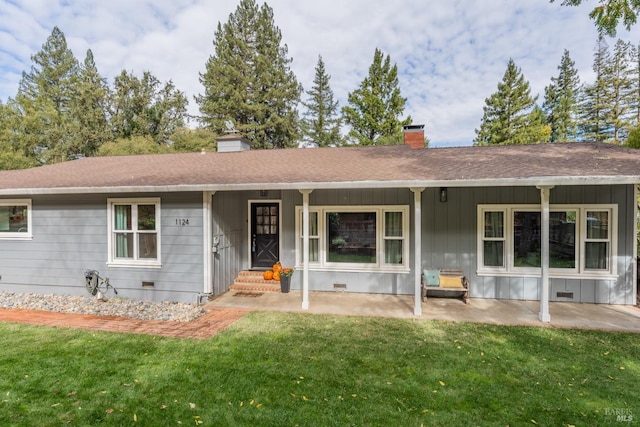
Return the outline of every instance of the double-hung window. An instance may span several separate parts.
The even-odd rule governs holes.
[[[342,270],[393,271],[408,269],[409,221],[408,206],[314,206],[309,209],[309,262],[311,267],[316,268]],[[302,263],[303,234],[302,219],[302,208],[297,206],[296,225],[296,253],[298,266]]]
[[[108,199],[109,227],[109,262],[114,265],[160,266],[160,198],[146,198],[144,199]]]
[[[491,269],[496,268],[501,269],[505,267],[505,256],[504,252],[506,239],[505,234],[505,220],[506,210],[488,210],[483,212],[482,243],[483,253],[482,263],[484,267]]]
[[[32,225],[31,214],[32,212],[30,199],[0,199],[0,239],[11,239],[16,240],[32,238],[31,223]]]
[[[613,262],[615,244],[613,240],[616,234],[614,218],[617,214],[617,207],[613,205],[602,205],[595,207],[579,205],[573,206],[555,206],[551,205],[549,217],[549,271],[557,276],[586,275],[602,276],[615,274],[615,266]],[[480,205],[478,209],[478,273],[539,274],[541,266],[541,213],[538,206],[528,206]]]
[[[591,271],[596,271],[609,270],[610,266],[611,238],[610,212],[607,210],[594,210],[586,210],[586,219],[585,224],[586,228],[585,237],[585,252],[584,259],[585,269]]]

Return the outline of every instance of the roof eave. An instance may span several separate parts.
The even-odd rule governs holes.
[[[445,187],[509,187],[532,186],[565,186],[588,185],[619,185],[640,183],[640,175],[632,176],[567,176],[489,179],[422,180],[363,181],[274,183],[268,182],[254,183],[214,184],[162,185],[86,187],[25,188],[6,189],[0,190],[0,196],[34,195],[75,194],[153,193],[176,192],[233,191],[244,191],[270,189],[274,190],[325,189],[364,189],[407,188],[422,187],[426,188]]]

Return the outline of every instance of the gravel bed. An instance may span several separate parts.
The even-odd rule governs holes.
[[[175,321],[192,321],[207,312],[202,306],[193,304],[166,302],[157,302],[135,301],[123,298],[111,298],[105,301],[100,300],[94,297],[78,296],[44,295],[40,294],[24,293],[0,292],[0,308],[41,310],[65,313],[70,313],[125,317],[144,320]]]

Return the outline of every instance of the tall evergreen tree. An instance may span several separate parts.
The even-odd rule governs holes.
[[[632,104],[635,111],[634,123],[635,127],[640,126],[640,45],[634,47],[633,58],[634,68],[632,92],[635,94],[632,97]]]
[[[74,128],[73,123],[72,104],[76,95],[75,90],[78,76],[79,64],[67,46],[65,36],[59,28],[55,27],[40,51],[31,57],[33,64],[29,73],[23,72],[16,100],[22,115],[22,145],[26,155],[36,156],[41,163],[61,162],[68,159],[70,146]]]
[[[634,89],[633,75],[634,71],[634,47],[629,43],[619,39],[615,44],[612,57],[610,62],[606,68],[607,84],[607,89],[610,94],[609,98],[611,102],[607,119],[613,129],[612,142],[619,144],[623,143],[633,125],[632,122],[634,114],[635,98],[636,93]]]
[[[403,113],[407,98],[402,97],[400,92],[397,65],[391,65],[391,60],[389,54],[385,58],[381,50],[376,48],[372,64],[369,68],[369,74],[361,83],[359,88],[348,94],[348,101],[349,105],[342,108],[343,117],[346,124],[350,126],[349,138],[355,143],[361,145],[376,145],[381,138],[389,141],[389,137],[401,134],[403,126],[411,123],[411,116],[404,119],[399,118]],[[398,138],[390,138],[394,141]]]
[[[37,165],[34,158],[25,156],[23,151],[20,146],[19,133],[15,131],[19,128],[20,116],[20,112],[14,101],[10,99],[6,105],[0,101],[0,170],[21,169]]]
[[[290,69],[291,60],[288,56],[288,46],[282,43],[281,31],[274,23],[273,11],[266,3],[259,7],[254,0],[241,0],[236,10],[224,25],[218,24],[213,41],[215,52],[206,62],[206,71],[200,74],[200,80],[206,92],[196,97],[202,115],[201,119],[207,128],[220,134],[225,131],[225,122],[231,119],[235,127],[251,141],[254,148],[280,148],[298,146],[299,121],[296,107],[300,100],[301,88],[294,74]]]
[[[475,144],[482,145],[524,144],[547,141],[550,129],[542,122],[543,116],[540,111],[534,108],[537,97],[531,97],[529,83],[524,77],[519,67],[510,59],[502,80],[498,85],[498,91],[485,100],[484,114],[481,123],[480,129],[476,129],[476,135]]]
[[[565,50],[558,68],[559,72],[558,77],[551,77],[551,84],[545,87],[545,97],[543,105],[543,109],[545,113],[546,121],[551,128],[551,132],[550,141],[555,142],[573,141],[577,140],[577,122],[578,100],[580,81],[574,61],[570,59],[569,51]]]
[[[165,144],[173,132],[185,125],[187,99],[183,92],[177,90],[171,81],[163,84],[147,70],[140,79],[124,70],[115,79],[111,102],[111,121],[115,138],[130,138],[136,136],[149,136],[158,144]]]
[[[75,90],[76,95],[71,103],[71,109],[72,115],[75,119],[75,126],[71,151],[86,156],[92,156],[104,142],[111,140],[112,136],[108,115],[109,89],[106,79],[99,74],[94,59],[92,51],[88,49],[84,62],[79,69]]]
[[[309,97],[307,101],[302,103],[307,109],[301,124],[303,139],[306,144],[319,147],[336,146],[341,146],[340,126],[341,122],[338,112],[338,101],[334,101],[334,94],[330,86],[330,77],[326,72],[324,63],[322,57],[319,56],[315,71],[315,75],[312,89],[307,92]]]
[[[595,80],[592,84],[588,84],[583,87],[580,98],[578,126],[581,140],[590,141],[604,141],[612,139],[613,134],[613,130],[607,120],[611,104],[610,93],[607,82],[609,65],[611,61],[611,56],[608,45],[603,36],[599,36],[596,45],[594,52],[594,59],[592,67],[595,74]]]

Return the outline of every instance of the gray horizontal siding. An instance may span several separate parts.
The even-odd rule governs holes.
[[[83,271],[94,268],[107,276],[125,298],[194,302],[204,289],[202,193],[166,193],[168,194],[120,195],[116,197],[161,197],[162,268],[107,268],[107,195],[36,196],[32,198],[33,239],[29,241],[0,240],[0,290],[85,295]],[[461,268],[471,281],[471,297],[538,300],[541,293],[538,278],[480,276],[476,274],[477,204],[536,204],[540,202],[539,190],[532,187],[480,188],[448,188],[448,202],[439,202],[439,188],[427,188],[422,194],[422,268]],[[599,303],[633,304],[633,212],[633,186],[555,187],[551,192],[551,204],[618,204],[618,280],[551,279],[551,300]],[[214,294],[225,292],[239,271],[250,266],[248,255],[248,200],[262,200],[260,192],[218,192],[212,196],[212,237],[220,240],[219,251],[212,255]],[[310,271],[311,290],[334,291],[334,284],[345,284],[348,292],[410,294],[414,292],[414,274],[325,271]],[[413,193],[408,189],[366,189],[362,190],[314,190],[310,196],[310,206],[408,205],[413,218]],[[281,262],[285,265],[293,265],[295,258],[295,207],[302,205],[302,195],[297,191],[268,191],[267,200],[282,200]],[[300,289],[302,274],[295,273],[292,282],[292,289]],[[412,260],[414,244],[414,221],[411,217],[410,247]],[[142,281],[154,282],[154,289],[142,289]],[[573,292],[573,299],[558,297],[558,292]],[[176,225],[176,219],[189,219],[189,226]]]
[[[195,302],[199,293],[203,291],[202,206],[202,193],[167,193],[169,194],[85,195],[45,196],[26,197],[32,199],[32,225],[33,239],[29,241],[0,240],[0,290],[19,292],[31,292],[76,295],[88,295],[84,286],[84,271],[88,269],[98,270],[102,276],[110,278],[110,282],[119,290],[119,296],[132,299],[163,300]],[[107,200],[109,198],[161,197],[161,238],[162,268],[143,268],[107,267]],[[189,226],[176,226],[176,219],[189,219]],[[154,289],[142,289],[142,281],[154,282]]]

